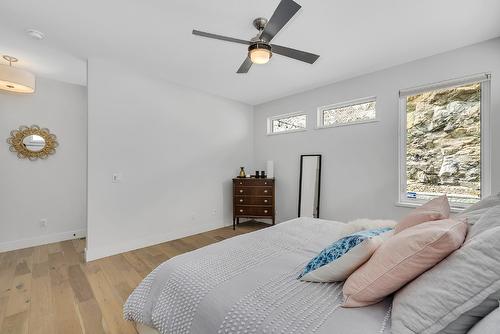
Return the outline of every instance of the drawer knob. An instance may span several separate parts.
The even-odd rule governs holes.
[[[242,203],[243,201],[243,199],[241,199],[238,201]]]
[[[268,212],[268,210],[263,210],[265,211],[263,212],[267,214]]]
[[[240,209],[239,212],[242,213],[245,211],[242,209]]]
[[[268,200],[266,199],[265,198],[264,203],[268,203]]]
[[[241,185],[242,185],[242,182],[238,183]]]
[[[267,188],[265,191],[264,189],[264,193],[268,193],[268,192]]]
[[[267,182],[264,182],[265,185],[267,185]]]
[[[243,193],[243,190],[240,190],[240,193]]]

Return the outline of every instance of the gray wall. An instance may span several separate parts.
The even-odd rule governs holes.
[[[275,175],[277,179],[277,200],[278,220],[283,221],[296,216],[297,210],[299,166],[299,154],[321,153],[323,157],[320,214],[322,218],[346,221],[355,218],[397,218],[409,210],[395,205],[398,195],[398,90],[484,72],[492,73],[491,129],[492,137],[492,191],[500,192],[500,131],[500,72],[500,38],[391,68],[256,106],[254,117],[255,166],[263,170],[266,160],[275,160]],[[315,130],[317,107],[368,96],[377,96],[377,111],[380,122]],[[266,117],[302,110],[308,114],[308,131],[304,132],[270,136],[266,135]]]
[[[23,95],[0,91],[0,251],[26,247],[73,238],[73,234],[80,236],[85,235],[86,221],[86,152],[87,140],[86,129],[87,95],[86,87],[64,83],[38,77],[36,93],[27,95]],[[17,159],[16,154],[9,151],[9,146],[6,142],[11,130],[23,125],[29,126],[33,124],[48,128],[58,137],[59,145],[56,154],[45,160],[30,161]],[[43,217],[49,221],[46,228],[40,227],[40,221]]]
[[[232,189],[231,176],[237,175],[240,166],[250,166],[253,154],[252,128],[254,115],[250,106],[210,95],[134,73],[127,67],[114,66],[113,62],[99,59],[90,59],[88,65],[89,126],[88,195],[88,240],[87,259],[93,259],[228,225],[232,218]],[[122,173],[121,183],[112,183],[112,173]]]

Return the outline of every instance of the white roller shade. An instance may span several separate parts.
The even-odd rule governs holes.
[[[464,77],[459,79],[454,79],[440,82],[432,84],[419,86],[400,90],[399,93],[400,97],[404,97],[416,95],[421,93],[439,89],[456,86],[460,86],[480,82],[489,81],[491,77],[491,74],[485,73]]]

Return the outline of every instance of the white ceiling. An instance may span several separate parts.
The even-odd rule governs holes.
[[[273,41],[274,43],[320,54],[320,58],[313,66],[277,55],[266,65],[254,65],[248,74],[235,74],[246,55],[246,46],[191,35],[192,28],[249,40],[256,32],[251,21],[258,16],[270,17],[280,0],[147,0],[43,0],[5,0],[0,2],[0,54],[9,53],[26,61],[22,65],[42,75],[65,81],[82,84],[86,82],[85,59],[92,57],[104,57],[136,67],[146,73],[159,76],[167,80],[253,105],[312,88],[500,36],[500,0],[298,0],[303,7]],[[45,33],[47,37],[41,41],[32,40],[23,33],[27,28],[35,28]]]
[[[0,4],[0,55],[9,55],[18,58],[18,62],[12,65],[32,71],[37,75],[75,84],[82,85],[86,85],[86,62],[85,58],[76,57],[59,48],[55,48],[50,39],[47,41],[36,41],[27,35],[24,28],[14,28],[4,26],[4,14],[2,8],[3,4]],[[0,57],[0,64],[7,64],[9,63]]]

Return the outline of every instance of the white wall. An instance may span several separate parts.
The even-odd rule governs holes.
[[[0,252],[73,238],[74,233],[77,237],[85,236],[86,214],[86,129],[87,95],[86,87],[61,82],[37,77],[36,94],[22,95],[0,91]],[[15,153],[10,152],[6,140],[10,135],[10,131],[22,125],[30,126],[34,124],[48,128],[58,137],[59,146],[55,154],[46,160],[31,161],[18,159]],[[41,228],[40,221],[43,217],[48,220],[48,228]]]
[[[483,72],[492,72],[491,88],[492,92],[491,124],[492,140],[492,191],[500,192],[500,96],[500,38],[398,66],[274,101],[255,107],[254,123],[255,163],[257,168],[264,168],[266,160],[275,160],[275,166],[278,221],[286,220],[296,216],[297,208],[299,169],[299,154],[323,154],[320,216],[327,219],[346,220],[362,217],[375,218],[397,218],[409,210],[396,206],[398,191],[398,89],[421,85]],[[314,130],[317,107],[368,96],[377,96],[377,112],[381,122],[325,129]],[[297,111],[308,113],[308,132],[266,136],[266,117]]]
[[[252,140],[253,113],[250,106],[217,97],[134,73],[129,67],[122,67],[101,59],[90,59],[88,63],[89,130],[88,183],[88,230],[87,259],[91,260],[105,256],[177,238],[230,224],[232,219],[232,189],[231,178],[237,175],[240,165],[249,167],[253,157]],[[112,173],[122,173],[121,183],[112,183]]]

